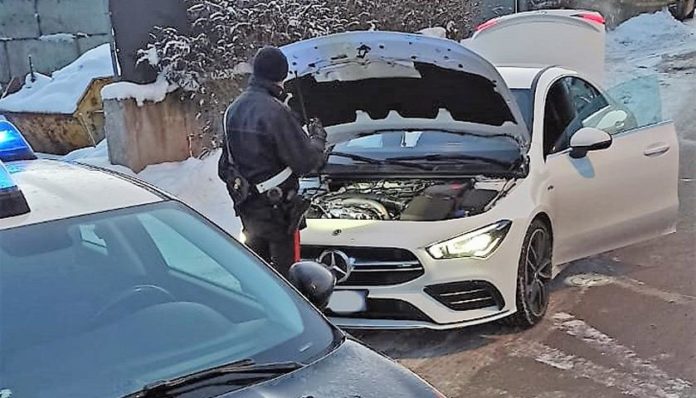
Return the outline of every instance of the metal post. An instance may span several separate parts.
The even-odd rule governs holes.
[[[118,61],[117,52],[118,50],[116,45],[114,32],[113,25],[112,14],[109,0],[103,0],[103,6],[108,18],[109,26],[109,41],[111,56],[112,65],[114,73],[114,81],[118,81],[121,80],[121,73]]]

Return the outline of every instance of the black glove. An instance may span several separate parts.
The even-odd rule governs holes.
[[[308,127],[309,137],[320,139],[325,142],[327,138],[327,133],[323,126],[321,122],[318,118],[314,118],[310,120]]]

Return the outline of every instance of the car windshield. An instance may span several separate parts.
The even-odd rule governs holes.
[[[347,154],[360,156],[371,159],[402,161],[407,160],[426,162],[431,165],[440,162],[445,163],[444,168],[448,165],[458,165],[467,164],[478,170],[484,167],[498,167],[514,164],[520,157],[520,148],[518,142],[514,138],[507,136],[480,136],[471,134],[438,130],[416,131],[394,130],[386,130],[367,134],[363,134],[335,146],[333,152],[342,156],[330,156],[329,165],[349,165],[365,163],[355,156],[351,159]]]
[[[121,397],[154,382],[166,380],[243,359],[261,363],[288,361],[307,363],[324,355],[334,347],[336,335],[326,320],[276,274],[240,244],[203,218],[179,203],[171,201],[0,231],[0,391],[10,391],[13,397]]]

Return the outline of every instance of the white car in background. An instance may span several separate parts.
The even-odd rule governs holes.
[[[674,232],[678,209],[678,142],[673,124],[655,119],[643,121],[601,89],[605,28],[600,14],[578,11],[524,13],[487,22],[465,44],[419,35],[379,32],[346,33],[296,43],[283,48],[291,62],[290,106],[301,112],[301,97],[308,116],[322,119],[334,148],[325,168],[317,176],[303,180],[304,194],[314,198],[307,229],[302,233],[302,257],[322,262],[335,270],[339,283],[327,310],[335,323],[346,328],[453,328],[499,320],[522,326],[535,325],[545,314],[549,300],[549,283],[564,263]]]

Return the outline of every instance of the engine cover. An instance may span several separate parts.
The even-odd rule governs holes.
[[[464,216],[462,205],[466,192],[471,189],[471,184],[467,182],[464,183],[442,185],[436,185],[426,188],[421,195],[416,197],[410,202],[402,213],[400,219],[404,221],[435,221]],[[457,214],[460,210],[462,214]]]

